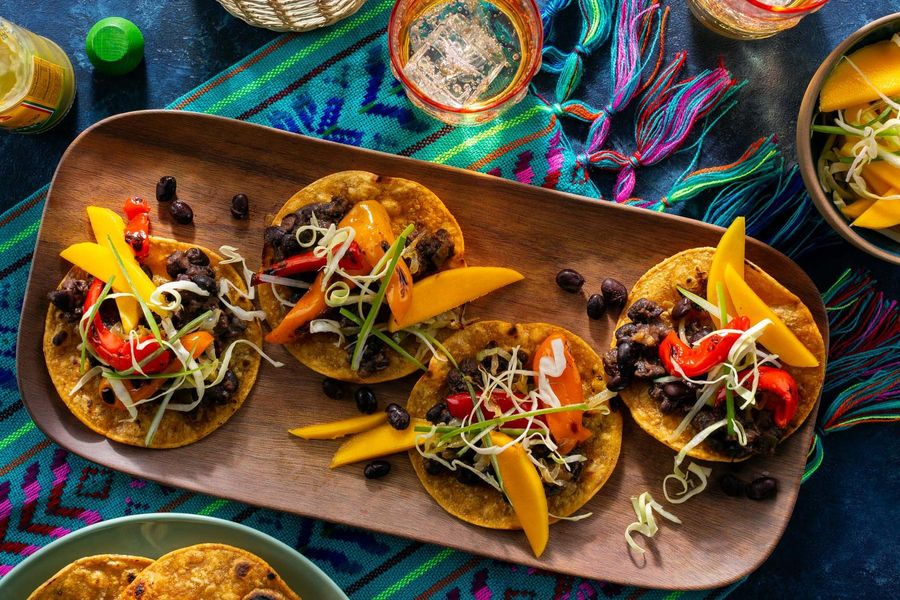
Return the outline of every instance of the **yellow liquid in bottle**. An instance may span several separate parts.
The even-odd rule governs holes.
[[[59,46],[51,41],[12,24],[0,17],[0,128],[15,132],[30,133],[45,131],[53,126],[63,118],[73,103],[75,93],[74,72],[68,58]]]

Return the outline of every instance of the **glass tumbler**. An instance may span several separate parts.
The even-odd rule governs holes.
[[[820,9],[829,0],[686,0],[690,10],[703,25],[719,34],[736,39],[756,39],[769,37],[797,25],[803,17]]]

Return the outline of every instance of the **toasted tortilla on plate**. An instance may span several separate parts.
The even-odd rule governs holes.
[[[454,253],[440,269],[443,270],[465,266],[463,235],[457,221],[438,197],[426,187],[416,182],[400,178],[386,177],[363,171],[345,171],[332,174],[314,182],[299,191],[287,201],[272,219],[271,225],[279,225],[285,216],[311,204],[330,201],[336,197],[342,197],[354,204],[364,201],[378,201],[384,206],[391,219],[394,236],[399,235],[408,224],[415,224],[417,229],[432,232],[442,228],[447,231],[454,245]],[[318,373],[344,381],[374,383],[396,379],[414,372],[416,368],[393,351],[389,351],[390,364],[384,369],[363,379],[351,369],[347,349],[335,345],[335,336],[327,333],[305,334],[285,347],[300,362]],[[259,305],[266,312],[268,325],[275,327],[289,310],[279,302],[269,285],[259,285]],[[272,247],[264,247],[262,262],[264,267],[274,262]],[[287,296],[287,288],[279,287],[282,296]]]
[[[179,549],[164,555],[143,570],[119,596],[120,600],[299,600],[298,596],[263,559],[247,551],[223,544],[207,543]]]
[[[66,321],[57,307],[50,303],[45,323],[43,350],[49,373],[59,395],[71,412],[90,429],[114,441],[144,447],[144,440],[159,405],[158,401],[137,406],[138,416],[135,421],[127,421],[127,413],[103,402],[99,396],[100,378],[95,377],[74,394],[69,394],[81,377],[78,323]],[[240,408],[253,386],[260,364],[260,355],[247,345],[240,344],[235,347],[229,368],[238,376],[239,388],[225,404],[202,402],[195,410],[188,412],[166,411],[149,447],[154,448],[172,448],[187,445],[204,437],[221,426]],[[166,258],[177,250],[186,250],[192,247],[200,248],[210,259],[210,264],[217,278],[225,277],[241,290],[246,291],[244,281],[230,264],[221,264],[222,258],[212,251],[196,245],[163,238],[151,237],[151,251],[144,264],[152,270],[154,283],[159,284],[170,279],[166,272]],[[242,338],[259,346],[263,343],[260,323],[254,321],[248,323]],[[229,302],[246,310],[253,310],[252,304],[232,291],[229,295]],[[89,276],[76,267],[70,270],[66,278],[84,279]],[[65,331],[65,340],[59,345],[53,345],[54,336]]]
[[[785,439],[802,425],[814,407],[823,385],[826,361],[825,346],[822,335],[809,310],[796,296],[755,264],[745,261],[745,279],[749,285],[812,353],[820,363],[818,367],[803,368],[781,365],[796,380],[800,395],[797,411],[780,441]],[[675,286],[681,286],[705,298],[705,281],[715,250],[711,246],[686,250],[663,261],[646,272],[633,286],[629,296],[628,307],[641,297],[653,301],[668,311],[682,298]],[[659,409],[659,404],[647,393],[647,382],[635,382],[619,393],[635,421],[648,433],[678,452],[698,433],[692,425],[688,426],[679,438],[670,440],[669,436],[679,425],[685,415],[676,413],[665,415]],[[700,460],[723,461],[746,460],[750,455],[736,458],[709,448],[707,444],[701,443],[687,454]],[[617,323],[616,329],[629,322],[626,307]]]
[[[552,334],[559,333],[566,337],[571,354],[578,366],[586,398],[605,389],[605,376],[601,359],[584,340],[563,328],[545,323],[513,324],[500,321],[482,321],[469,326],[445,340],[445,346],[457,362],[475,355],[493,341],[506,350],[518,346],[532,357],[540,343]],[[585,413],[582,424],[594,434],[573,451],[586,456],[587,460],[578,480],[560,493],[547,497],[550,515],[563,518],[574,513],[596,494],[611,475],[618,459],[622,438],[622,418],[619,412],[613,411],[608,415]],[[415,449],[408,453],[418,477],[429,494],[449,513],[469,523],[495,529],[520,529],[520,524],[510,504],[505,501],[501,493],[488,486],[472,486],[461,483],[448,471],[433,476],[425,471],[423,458]],[[428,371],[421,377],[411,392],[407,407],[411,416],[422,418],[432,406],[443,399],[445,378],[452,367],[449,361],[431,360]]]
[[[27,600],[66,600],[79,599],[102,600],[117,600],[121,592],[127,588],[145,568],[154,562],[152,559],[136,556],[108,554],[84,557],[64,567],[32,593]]]

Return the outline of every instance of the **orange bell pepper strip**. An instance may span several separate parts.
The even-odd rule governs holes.
[[[389,215],[383,205],[376,201],[365,201],[355,204],[341,221],[340,226],[351,226],[355,231],[355,240],[370,264],[375,265],[384,255],[386,251],[395,240]],[[405,316],[412,303],[413,278],[405,261],[399,260],[386,290],[386,300],[395,319],[400,320]]]
[[[552,342],[556,339],[562,339],[564,346],[564,351],[566,367],[560,377],[550,378],[550,386],[562,406],[582,403],[584,398],[581,378],[573,357],[570,353],[565,338],[560,334],[554,334],[547,337],[538,347],[534,354],[532,367],[534,371],[538,371],[541,358],[545,356],[553,358]],[[582,425],[583,410],[573,410],[545,415],[551,434],[558,446],[560,453],[567,454],[579,443],[589,438],[593,434]]]
[[[213,335],[205,330],[186,334],[180,338],[183,346],[190,352],[193,358],[200,357],[214,341]],[[138,387],[133,385],[134,381],[141,380],[123,380],[134,403],[151,397],[161,386],[165,378],[154,378],[144,382]],[[161,373],[176,373],[182,365],[180,361],[173,360]],[[109,386],[108,380],[102,379],[100,386],[100,391]],[[126,410],[117,397],[115,405],[117,409]]]
[[[292,341],[297,330],[313,320],[327,308],[325,297],[325,291],[321,289],[324,275],[321,271],[308,290],[289,311],[278,325],[266,335],[265,340],[275,344],[284,344]]]

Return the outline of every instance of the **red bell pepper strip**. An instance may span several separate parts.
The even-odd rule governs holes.
[[[129,220],[140,214],[149,214],[150,208],[147,202],[142,197],[132,196],[125,201],[124,208],[124,213]]]
[[[88,340],[99,357],[112,368],[118,371],[130,370],[133,366],[132,358],[139,364],[160,348],[158,342],[149,334],[135,338],[133,344],[118,335],[105,326],[98,311],[89,329]],[[168,366],[172,359],[171,352],[167,350],[141,367],[144,372],[149,374],[161,372]],[[89,312],[91,308],[98,300],[105,283],[95,277],[86,296],[83,310],[85,314]]]
[[[301,273],[308,273],[317,271],[326,266],[326,256],[315,256],[312,250],[305,253],[292,256],[263,268],[251,277],[251,285],[257,285],[261,284],[260,275],[269,275],[283,277],[287,277]],[[363,256],[359,246],[354,240],[349,246],[345,254],[338,262],[339,266],[349,273],[354,274],[365,272],[371,268]]]
[[[775,424],[782,429],[788,425],[797,412],[799,401],[799,391],[795,380],[786,370],[764,365],[758,367],[757,394],[764,394],[761,402],[757,400],[757,407],[761,409],[768,409],[772,411]],[[725,390],[721,389],[717,396],[716,403],[718,404],[725,399]],[[739,373],[739,380],[749,375],[750,369]]]
[[[474,408],[472,396],[467,392],[462,392],[449,395],[446,399],[448,410],[452,416],[458,419],[468,418]],[[491,395],[491,407],[487,402],[482,404],[491,412],[494,418],[511,410],[514,406],[513,399],[505,392],[501,390],[494,390]],[[522,418],[503,423],[500,427],[507,428],[525,428],[528,424],[528,418]],[[530,407],[523,406],[523,410],[537,410],[537,406]],[[545,422],[544,416],[540,415],[534,419]],[[516,398],[521,403],[525,398]]]
[[[683,342],[675,331],[671,331],[659,345],[658,352],[662,363],[669,375],[678,376],[696,377],[707,372],[717,365],[725,361],[731,348],[741,335],[737,333],[716,334],[708,337],[692,348]],[[745,316],[738,316],[728,322],[725,328],[746,331],[750,325],[750,319]],[[676,363],[680,367],[680,371],[675,368]]]
[[[125,230],[125,241],[131,248],[135,256],[139,261],[143,261],[149,254],[150,246],[149,241],[150,229],[149,206],[143,198],[134,196],[125,200],[124,211],[129,221]]]
[[[584,399],[584,393],[580,374],[574,359],[569,350],[567,340],[560,334],[554,334],[549,336],[539,345],[534,354],[532,370],[539,372],[541,358],[547,356],[553,359],[553,352],[552,345],[554,340],[559,339],[563,342],[563,351],[566,363],[565,368],[560,376],[549,378],[550,387],[562,406],[582,403]],[[547,414],[547,421],[552,435],[561,453],[565,455],[571,452],[574,447],[591,437],[591,431],[582,425],[583,411],[578,410]],[[535,376],[535,385],[538,385],[538,376]]]

